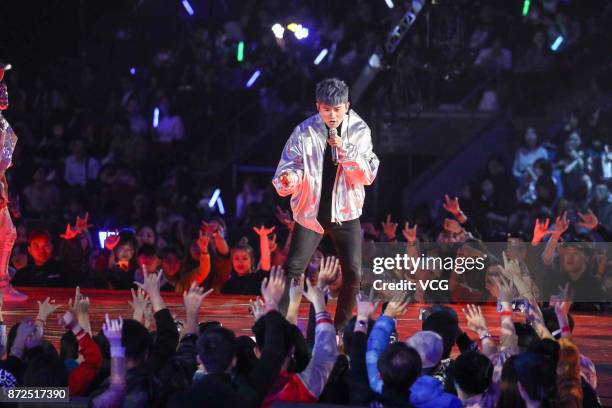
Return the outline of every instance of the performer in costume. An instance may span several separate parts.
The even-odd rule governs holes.
[[[379,161],[372,148],[371,133],[366,123],[353,111],[349,109],[348,86],[340,79],[330,78],[322,81],[316,85],[316,106],[319,113],[307,119],[296,127],[285,146],[272,183],[281,197],[291,195],[291,207],[296,224],[285,268],[288,281],[301,277],[324,234],[330,235],[338,254],[342,270],[342,285],[339,294],[335,318],[336,329],[342,327],[351,316],[361,278],[361,231],[359,218],[361,214],[365,196],[364,186],[372,183],[376,177]],[[280,308],[286,311],[288,299],[287,292]]]
[[[6,170],[11,166],[13,152],[17,142],[17,137],[4,116],[0,113],[0,224],[0,292],[2,292],[4,300],[22,301],[27,299],[26,295],[19,292],[12,288],[8,271],[8,267],[12,249],[16,238],[16,230],[12,222],[8,207],[9,196],[6,175]],[[0,64],[0,112],[6,110],[8,107],[8,95],[5,83],[1,82],[8,66],[4,64]]]

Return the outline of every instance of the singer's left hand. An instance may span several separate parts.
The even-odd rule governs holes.
[[[338,136],[334,136],[336,137],[329,137],[327,140],[327,142],[330,146],[342,148],[343,144],[342,138]]]

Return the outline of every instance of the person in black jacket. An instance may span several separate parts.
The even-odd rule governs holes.
[[[217,407],[259,407],[279,375],[285,356],[281,350],[285,349],[284,338],[281,334],[286,324],[284,317],[278,311],[278,304],[284,292],[285,281],[282,270],[274,268],[267,279],[261,284],[261,292],[265,302],[265,314],[259,319],[264,319],[265,328],[265,338],[260,359],[255,363],[248,374],[235,375],[237,341],[235,336],[231,331],[219,326],[212,327],[204,331],[197,341],[198,360],[205,366],[206,374],[194,381],[188,390],[177,393],[169,399],[168,407],[198,406]]]
[[[155,377],[170,361],[175,354],[179,340],[179,334],[173,318],[163,299],[160,294],[160,284],[161,274],[155,274],[151,273],[146,276],[143,283],[137,284],[148,293],[153,309],[157,328],[155,340],[153,342],[149,332],[140,322],[130,319],[123,320],[122,339],[122,344],[125,350],[127,372],[126,376],[127,388],[122,407],[134,407],[155,406],[159,390],[155,385]],[[91,395],[92,399],[101,394],[109,387],[110,379],[107,379],[98,390]]]
[[[77,230],[67,230],[66,234],[61,234],[62,242],[60,246],[60,259],[53,259],[53,246],[51,234],[45,230],[33,230],[28,237],[28,253],[32,259],[25,268],[18,270],[11,282],[14,286],[43,287],[73,287],[80,284],[82,267],[85,258],[83,249],[78,237],[81,232],[77,226]]]

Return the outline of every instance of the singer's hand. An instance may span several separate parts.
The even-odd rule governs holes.
[[[295,174],[291,172],[282,172],[279,178],[281,183],[284,187],[288,187],[292,186],[295,182]]]
[[[328,137],[327,142],[330,146],[334,147],[338,147],[342,148],[343,144],[342,138],[338,136],[330,136],[332,137]]]

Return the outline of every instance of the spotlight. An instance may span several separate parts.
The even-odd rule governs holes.
[[[392,9],[394,8],[394,4],[392,0],[385,0],[385,2],[388,8]]]
[[[294,32],[295,37],[299,40],[301,40],[307,38],[309,34],[309,29],[300,25],[299,25],[298,29]]]
[[[136,73],[136,69],[133,67],[131,67],[129,72],[130,72],[131,75],[135,75]]]
[[[272,26],[272,30],[276,38],[280,40],[281,39],[282,39],[284,34],[285,28],[278,23],[277,23]]]

